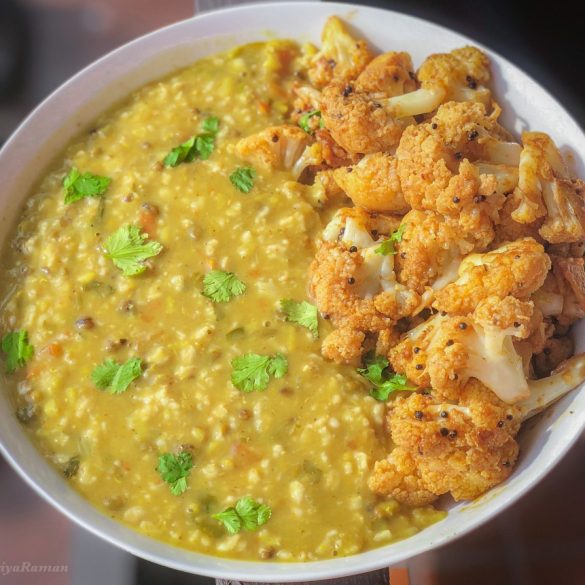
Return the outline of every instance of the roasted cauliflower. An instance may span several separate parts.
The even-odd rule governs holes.
[[[403,134],[396,152],[398,174],[405,199],[413,209],[436,211],[444,215],[456,218],[465,231],[488,230],[493,238],[492,223],[499,221],[499,211],[505,203],[505,192],[501,190],[514,187],[516,174],[512,170],[506,179],[506,165],[513,167],[520,155],[520,146],[508,140],[508,135],[497,122],[497,110],[487,117],[483,104],[467,102],[462,103],[450,102],[440,107],[430,122],[408,127]]]
[[[340,210],[324,231],[324,241],[319,247],[309,273],[309,292],[320,312],[329,319],[336,328],[344,330],[332,333],[333,337],[324,341],[324,353],[337,361],[347,361],[341,356],[357,357],[357,341],[360,337],[356,332],[376,334],[393,327],[398,320],[406,316],[415,314],[424,308],[424,302],[420,295],[397,282],[394,271],[393,255],[381,253],[380,247],[385,239],[378,237],[390,234],[398,227],[399,220],[387,216],[371,215],[357,208]],[[340,342],[348,347],[339,347]]]
[[[355,79],[358,75],[373,58],[373,54],[369,50],[366,41],[354,39],[343,22],[337,16],[332,16],[327,21],[322,32],[322,48],[311,58],[311,65],[308,71],[309,79],[315,88],[321,88],[335,80],[345,81]]]
[[[523,147],[520,157],[518,186],[514,193],[517,200],[517,207],[510,216],[519,223],[531,223],[543,217],[545,217],[539,232],[544,239],[552,243],[578,242],[585,239],[585,231],[582,224],[585,219],[585,185],[583,181],[571,179],[562,157],[555,144],[548,135],[538,132],[524,132],[522,136]]]
[[[460,390],[457,404],[444,403],[430,395],[416,393],[406,397],[399,397],[392,404],[388,418],[389,429],[395,446],[388,459],[376,463],[370,481],[370,488],[378,494],[391,496],[408,505],[422,505],[450,492],[455,500],[473,499],[508,477],[518,456],[518,446],[515,438],[521,421],[520,410],[501,401],[477,380],[471,380]]]
[[[289,170],[293,168],[309,144],[313,141],[312,137],[300,128],[292,125],[270,127],[258,133],[242,139],[237,143],[236,150],[239,156],[246,160],[259,164],[268,169],[284,169]]]
[[[474,311],[480,301],[490,296],[496,296],[501,299],[509,295],[522,299],[527,299],[542,286],[551,267],[551,262],[542,245],[531,238],[526,238],[509,243],[484,254],[472,254],[463,259],[459,267],[457,280],[437,292],[433,306],[437,309],[452,314],[466,315]]]
[[[489,296],[480,302],[471,316],[458,317],[436,314],[427,321],[406,333],[401,342],[390,350],[389,359],[395,371],[403,373],[418,386],[431,388],[433,393],[441,399],[448,400],[457,399],[459,389],[471,378],[477,378],[503,400],[512,403],[527,397],[528,388],[521,357],[514,347],[513,339],[523,339],[529,336],[535,324],[532,319],[534,307],[531,301],[520,301],[512,297],[501,298]]]
[[[396,159],[392,156],[381,152],[365,156],[357,165],[337,169],[333,172],[333,176],[338,185],[356,205],[375,212],[402,214],[407,212],[409,208],[402,194],[396,168]]]

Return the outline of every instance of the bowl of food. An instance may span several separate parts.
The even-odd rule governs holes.
[[[398,13],[342,4],[304,3],[246,6],[200,16],[147,35],[102,58],[62,86],[29,116],[0,152],[0,231],[2,239],[0,445],[8,461],[42,496],[80,525],[133,554],[183,571],[248,581],[309,581],[364,572],[399,562],[465,534],[514,502],[552,469],[582,431],[585,415],[583,336],[579,321],[585,311],[583,245],[583,132],[553,97],[504,58],[447,29]]]

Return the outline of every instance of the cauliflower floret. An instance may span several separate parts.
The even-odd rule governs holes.
[[[557,179],[550,185],[545,184],[543,188],[543,196],[547,211],[545,220],[539,232],[544,239],[552,243],[560,243],[579,242],[585,238],[585,230],[584,226],[585,218],[585,182],[580,180],[563,180]]]
[[[576,321],[585,317],[585,260],[581,257],[577,258],[571,257],[564,258],[556,255],[551,255],[552,269],[541,288],[533,294],[533,300],[545,316],[554,319],[556,323],[566,326],[570,325]]]
[[[415,121],[411,117],[397,119],[392,110],[384,105],[387,100],[380,98],[376,95],[356,91],[353,83],[341,83],[337,82],[329,85],[323,90],[321,96],[320,109],[325,126],[330,132],[335,141],[350,153],[363,154],[391,151],[396,147],[405,128]]]
[[[328,357],[338,360],[356,357],[358,332],[376,334],[392,328],[398,319],[415,314],[424,308],[423,301],[419,295],[397,282],[394,271],[393,255],[379,254],[382,240],[376,241],[372,237],[391,233],[400,220],[386,217],[377,214],[373,217],[360,208],[340,209],[323,232],[324,241],[319,247],[309,273],[309,291],[321,313],[327,316],[335,327],[346,329],[326,342],[324,350]]]
[[[368,481],[369,488],[378,495],[389,496],[406,505],[414,507],[422,506],[432,503],[439,496],[426,488],[417,466],[417,461],[410,452],[400,447],[394,447],[386,459],[377,461],[374,466],[374,470]]]
[[[543,180],[550,184],[558,173],[561,178],[568,178],[565,165],[559,153],[551,139],[546,134],[537,132],[523,132],[522,137],[523,147],[519,163],[519,184],[515,192],[515,196],[518,202],[518,207],[512,214],[512,218],[519,223],[532,223],[537,219],[546,215],[546,209],[542,197]]]
[[[467,101],[480,102],[487,107],[491,101],[491,91],[486,87],[490,80],[490,66],[489,59],[485,53],[474,47],[466,46],[445,54],[435,54],[428,56],[417,72],[417,77],[423,88],[441,88],[444,93],[443,102],[452,101],[462,102]]]
[[[458,404],[444,404],[432,397],[416,393],[406,398],[399,397],[393,403],[388,418],[389,426],[393,441],[397,446],[391,453],[386,463],[377,462],[369,484],[371,489],[382,495],[390,494],[398,500],[406,504],[431,501],[429,493],[438,496],[450,492],[455,500],[473,499],[504,480],[510,475],[518,454],[518,446],[515,439],[521,420],[519,409],[504,403],[478,381],[472,379],[461,389]]]
[[[472,254],[463,259],[459,267],[459,278],[436,293],[433,305],[436,309],[453,314],[467,315],[472,312],[481,300],[492,295],[502,298],[511,295],[520,299],[528,299],[532,293],[541,287],[551,266],[551,262],[542,245],[530,238],[526,238],[504,245],[486,254]]]
[[[528,390],[522,359],[514,347],[513,338],[522,339],[530,336],[534,306],[532,302],[526,302],[510,297],[503,298],[489,297],[480,302],[471,317],[448,317],[442,314],[436,315],[418,327],[408,332],[400,343],[390,350],[389,359],[395,371],[403,373],[418,386],[432,388],[434,394],[441,399],[456,400],[461,387],[471,378],[478,378],[502,400],[511,403],[526,398]]]
[[[344,81],[354,79],[372,59],[374,55],[369,51],[366,41],[353,39],[345,24],[337,16],[331,16],[327,21],[322,32],[322,48],[312,59],[311,66],[308,71],[309,80],[316,88],[321,88],[336,79]]]
[[[491,231],[487,231],[488,236],[481,239],[487,232],[474,232],[466,234],[460,227],[456,219],[449,218],[432,211],[412,210],[404,216],[402,223],[405,227],[401,241],[398,245],[397,265],[399,281],[420,294],[429,286],[437,290],[456,280],[458,269],[463,257],[475,250],[482,250],[489,244]]]
[[[315,132],[315,138],[321,147],[323,160],[326,165],[330,168],[336,168],[357,163],[360,157],[348,152],[337,143],[332,136],[330,131],[324,127]]]
[[[256,134],[247,137],[240,140],[236,147],[237,154],[244,159],[260,164],[268,169],[282,169],[291,170],[306,148],[313,141],[312,137],[300,128],[292,125],[270,127]]]
[[[432,501],[432,495],[436,497],[450,492],[455,500],[473,499],[505,480],[510,474],[518,455],[518,445],[515,439],[521,423],[542,410],[585,381],[585,354],[570,359],[548,378],[530,382],[530,397],[513,406],[505,403],[479,381],[471,379],[459,391],[456,403],[444,403],[434,396],[415,393],[407,397],[397,397],[391,405],[387,421],[395,446],[386,460],[377,462],[369,482],[369,488],[379,495],[390,495],[406,505],[423,505]]]
[[[436,109],[443,103],[454,101],[458,102],[467,101],[480,102],[487,107],[491,101],[491,93],[485,86],[490,80],[489,60],[485,54],[473,47],[465,47],[446,54],[435,54],[428,57],[419,69],[417,76],[421,86],[420,89],[394,97],[385,104],[391,109],[396,117],[414,116],[431,112]]]
[[[374,93],[378,93],[382,94],[386,97],[391,97],[411,92],[417,89],[411,57],[407,52],[390,52],[378,56],[369,63],[355,81],[355,88],[357,92]]]
[[[512,142],[506,142],[507,136],[497,122],[498,111],[487,117],[483,104],[450,102],[441,106],[430,122],[408,127],[403,134],[396,152],[398,172],[402,189],[407,202],[415,209],[437,211],[441,214],[457,218],[464,229],[471,231],[484,228],[485,221],[496,222],[500,219],[498,213],[505,201],[505,192],[501,189],[512,188],[515,183],[515,173],[506,174],[506,165],[513,167],[520,155],[520,146]]]
[[[342,326],[329,334],[324,340],[322,346],[322,355],[326,358],[338,363],[357,363],[363,352],[363,346],[366,336],[364,332],[355,329],[349,326]]]
[[[504,204],[499,214],[500,218],[499,222],[495,226],[495,237],[491,245],[493,247],[498,247],[508,242],[529,237],[542,244],[546,243],[540,234],[539,230],[544,220],[542,217],[534,222],[525,224],[516,222],[512,217],[512,213],[516,210],[519,204],[519,199],[517,198],[516,191],[508,195]]]
[[[539,231],[543,238],[552,243],[576,242],[585,239],[585,230],[583,226],[585,219],[585,183],[579,180],[571,180],[566,166],[560,153],[551,138],[546,134],[538,132],[524,132],[522,136],[523,147],[520,158],[519,169],[519,183],[514,193],[517,207],[511,214],[513,220],[520,223],[532,223],[544,216],[544,222]]]
[[[402,194],[396,168],[396,159],[392,156],[381,152],[373,154],[366,155],[360,162],[353,166],[337,169],[333,173],[334,179],[340,187],[355,204],[371,211],[401,214],[406,213],[409,208]]]

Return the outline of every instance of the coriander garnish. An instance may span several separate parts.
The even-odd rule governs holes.
[[[192,456],[188,451],[183,451],[178,454],[166,453],[160,455],[158,465],[156,469],[159,473],[164,481],[170,485],[170,490],[173,495],[180,495],[186,491],[187,487],[187,478],[193,466]]]
[[[270,506],[254,501],[251,497],[247,496],[238,500],[234,507],[230,507],[223,511],[211,517],[221,522],[229,533],[233,535],[238,533],[243,529],[249,531],[255,531],[269,520],[272,512]]]
[[[383,241],[380,246],[376,248],[375,253],[382,255],[393,255],[397,253],[395,248],[395,244],[399,243],[402,239],[404,232],[405,228],[405,224],[401,224],[390,236],[390,237]]]
[[[87,172],[81,174],[77,168],[73,167],[63,180],[63,185],[65,192],[64,204],[70,204],[83,198],[88,197],[101,197],[107,190],[111,182],[112,178],[97,175]]]
[[[180,145],[172,149],[163,160],[164,167],[175,167],[184,162],[191,162],[197,158],[201,160],[207,160],[215,148],[215,139],[219,129],[219,119],[215,116],[210,116],[203,121],[202,125],[203,133],[192,137]]]
[[[28,333],[24,330],[8,332],[2,339],[1,344],[1,349],[6,355],[6,373],[11,374],[17,369],[24,366],[27,361],[31,358],[34,353],[34,347],[28,343]]]
[[[371,352],[365,356],[365,368],[360,368],[356,371],[374,385],[370,392],[370,396],[380,401],[386,401],[391,393],[398,391],[413,391],[417,388],[408,385],[408,381],[405,375],[393,373],[387,371],[389,364],[388,360],[382,356],[376,356]]]
[[[91,376],[92,380],[97,387],[102,390],[106,390],[111,394],[119,394],[127,390],[131,382],[138,378],[142,374],[143,368],[142,360],[138,358],[131,358],[122,365],[111,359],[107,359],[101,364],[95,367]]]
[[[287,358],[283,355],[278,353],[272,356],[261,355],[250,353],[236,358],[231,362],[232,368],[231,380],[234,386],[245,393],[264,390],[267,388],[271,376],[278,379],[283,377],[288,372],[288,363]]]
[[[142,233],[138,227],[131,225],[126,225],[117,230],[115,233],[108,237],[104,244],[107,257],[112,259],[114,263],[122,272],[126,276],[132,276],[140,274],[146,270],[145,260],[159,254],[163,248],[161,244],[155,241],[146,241],[148,237],[147,233]]]
[[[314,338],[318,338],[318,312],[315,306],[305,301],[298,302],[290,299],[282,299],[280,303],[281,310],[284,314],[286,320],[300,325],[308,329],[312,334]]]
[[[314,135],[315,131],[311,124],[311,119],[315,117],[319,118],[319,128],[324,128],[324,123],[320,110],[312,110],[302,115],[299,120],[298,124],[303,130],[309,134]]]
[[[234,273],[216,270],[213,270],[206,274],[203,280],[203,295],[215,302],[227,302],[236,296],[242,295],[246,290],[246,286]]]
[[[235,187],[242,192],[246,193],[250,192],[253,186],[256,175],[256,171],[250,167],[240,167],[235,170],[229,177],[230,180],[234,187]]]

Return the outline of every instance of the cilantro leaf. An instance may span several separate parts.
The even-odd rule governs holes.
[[[202,126],[203,131],[207,133],[215,135],[218,133],[219,129],[220,119],[216,116],[210,116],[204,120]]]
[[[195,145],[196,137],[193,136],[185,142],[171,150],[164,159],[163,162],[164,166],[169,167],[175,167],[184,162],[191,162],[195,157]]]
[[[86,197],[99,197],[105,194],[111,182],[112,178],[97,175],[87,172],[81,174],[77,168],[73,167],[63,180],[63,185],[65,192],[64,204],[70,204]]]
[[[303,130],[309,134],[314,135],[315,131],[314,125],[311,124],[311,119],[315,117],[319,118],[319,128],[324,128],[324,123],[320,110],[311,110],[300,117],[298,124]]]
[[[196,156],[202,160],[207,160],[212,153],[215,147],[215,135],[211,134],[201,134],[196,137],[195,144],[195,151],[196,155],[186,162],[190,162]]]
[[[107,359],[101,364],[95,367],[91,376],[94,383],[99,389],[106,390],[111,394],[119,394],[127,390],[131,382],[138,378],[142,374],[143,368],[142,360],[138,358],[131,358],[123,364],[119,364],[111,359]]]
[[[371,388],[370,395],[377,400],[382,401],[386,401],[391,393],[398,391],[414,391],[418,388],[408,385],[406,376],[402,374],[394,374],[375,388]]]
[[[170,490],[173,495],[180,495],[186,491],[187,487],[187,479],[193,466],[192,456],[188,451],[183,451],[176,455],[170,453],[160,454],[158,465],[156,469],[159,473],[164,481],[170,485]]]
[[[145,233],[141,233],[138,227],[131,225],[126,225],[117,230],[115,233],[108,237],[104,244],[107,257],[112,259],[116,267],[120,268],[125,276],[132,276],[140,274],[146,270],[145,260],[159,254],[163,248],[161,244],[155,241],[146,242],[149,236]]]
[[[172,149],[163,160],[163,164],[167,167],[175,167],[184,162],[191,162],[197,158],[204,160],[208,159],[215,147],[215,137],[219,130],[219,118],[215,116],[210,116],[203,121],[202,125],[203,133],[193,136],[180,145]]]
[[[235,170],[229,177],[231,182],[236,188],[242,192],[246,193],[250,192],[253,186],[256,175],[256,171],[250,167],[240,167]]]
[[[248,392],[266,390],[271,376],[278,379],[283,377],[288,372],[288,362],[286,357],[280,353],[273,356],[268,356],[250,353],[236,358],[231,362],[232,370],[231,381],[235,387],[244,392]]]
[[[24,330],[8,332],[2,339],[0,347],[6,355],[6,372],[11,375],[16,369],[24,366],[27,361],[31,358],[34,353],[34,347],[28,343],[28,333]]]
[[[373,384],[374,387],[370,390],[370,396],[380,401],[386,401],[391,393],[398,391],[415,391],[417,388],[408,385],[406,375],[388,372],[389,361],[382,356],[376,356],[372,351],[365,355],[365,368],[358,368],[357,372]]]
[[[206,274],[203,280],[203,295],[215,302],[227,302],[236,296],[242,295],[246,290],[246,285],[236,277],[235,273],[213,270]]]
[[[402,239],[404,232],[405,228],[405,224],[401,224],[390,236],[390,237],[383,241],[380,246],[376,248],[375,253],[382,255],[393,255],[397,253],[397,251],[395,248],[395,244],[399,243]]]
[[[211,517],[222,522],[229,533],[234,534],[238,533],[242,528],[248,531],[254,531],[267,522],[271,516],[271,508],[268,506],[255,501],[250,496],[245,496],[237,501],[234,507],[230,507],[223,511]]]
[[[285,319],[290,322],[296,323],[308,329],[312,334],[314,338],[318,338],[318,312],[315,306],[305,301],[299,302],[288,299],[282,299],[280,302],[281,309],[285,316]]]
[[[365,362],[366,368],[358,368],[357,372],[368,380],[373,384],[378,385],[383,382],[383,372],[389,365],[388,360],[382,356],[377,356],[369,352],[365,357]]]
[[[212,515],[212,518],[222,522],[227,531],[232,535],[239,533],[242,525],[241,520],[236,511],[232,506],[222,512]]]

